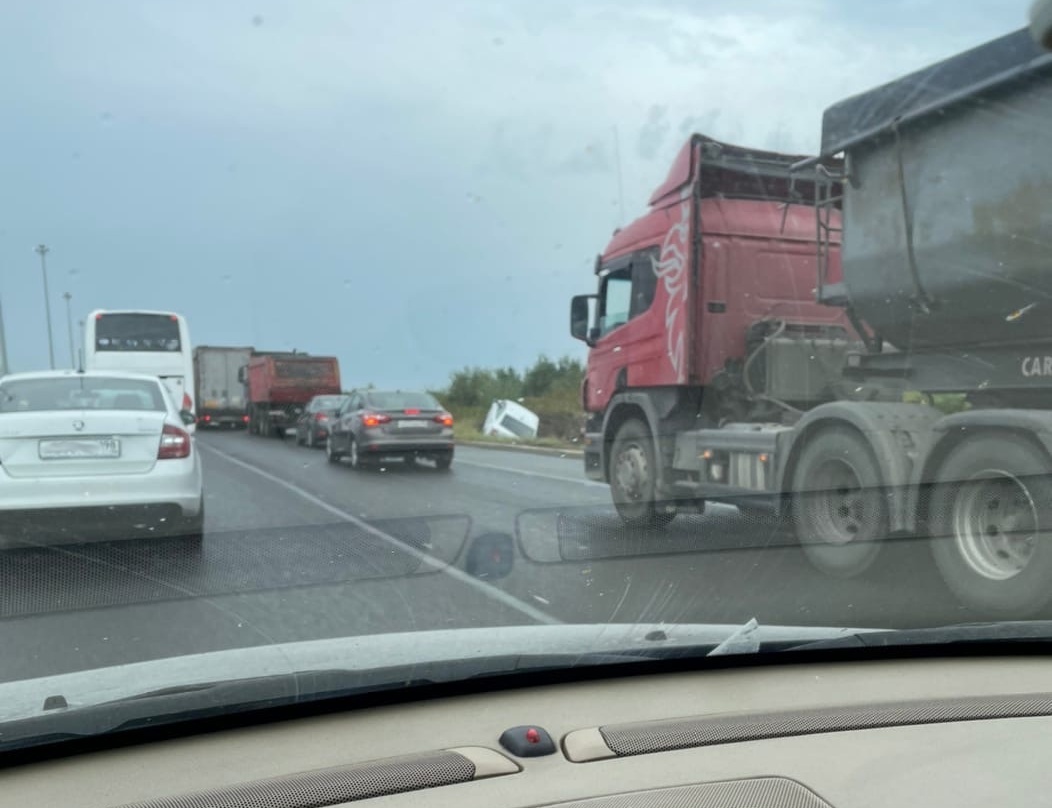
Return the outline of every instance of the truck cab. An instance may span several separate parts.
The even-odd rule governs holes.
[[[799,407],[835,398],[833,367],[859,339],[844,310],[823,305],[815,298],[819,256],[816,252],[815,180],[812,175],[791,175],[789,168],[802,157],[736,147],[696,134],[682,147],[665,181],[651,194],[648,213],[617,232],[596,262],[597,294],[575,297],[571,307],[571,333],[590,346],[582,397],[588,420],[586,430],[586,472],[594,479],[611,482],[621,517],[640,523],[660,521],[702,499],[690,485],[690,472],[676,470],[677,437],[686,430],[717,427],[732,421],[781,422]],[[839,279],[837,244],[826,255],[825,276],[833,286]],[[615,452],[627,439],[636,449]]]

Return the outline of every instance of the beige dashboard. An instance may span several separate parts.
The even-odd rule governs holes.
[[[1052,802],[1052,660],[1021,658],[861,662],[756,667],[625,678],[520,689],[350,711],[94,753],[0,770],[0,806],[70,806],[110,808],[131,803],[164,806],[277,808],[283,804],[268,785],[309,782],[302,774],[337,766],[367,772],[374,786],[386,776],[398,777],[399,764],[384,767],[386,757],[449,755],[471,761],[475,779],[349,803],[389,808],[428,805],[488,808],[588,803],[596,808],[644,806],[836,806],[1027,806]],[[545,728],[559,745],[555,755],[517,759],[497,742],[504,730],[521,724]],[[697,738],[705,745],[639,754],[646,743],[679,745]],[[638,745],[622,756],[609,748],[627,738]],[[794,730],[788,737],[774,729],[780,720]],[[312,792],[297,785],[291,790],[307,799]]]

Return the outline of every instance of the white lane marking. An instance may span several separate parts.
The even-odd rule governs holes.
[[[493,464],[481,463],[457,457],[454,463],[464,465],[516,474],[559,482],[572,483],[588,486],[606,488],[607,484],[585,478],[576,478],[520,469],[516,469]]]
[[[436,559],[412,547],[344,510],[330,504],[300,487],[214,447],[197,443],[199,447],[211,452],[296,494],[309,502],[354,525],[360,529],[410,555],[441,572],[522,613],[540,622],[551,625],[562,624],[560,620],[471,575],[451,565],[443,564]]]

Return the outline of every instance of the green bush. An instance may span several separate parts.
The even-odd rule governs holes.
[[[477,434],[481,437],[481,428],[490,406],[495,399],[508,399],[519,402],[540,416],[538,439],[544,441],[577,442],[584,420],[580,400],[580,389],[585,370],[583,364],[577,359],[565,357],[554,361],[543,355],[521,374],[513,368],[484,369],[475,367],[453,372],[447,389],[432,391],[451,411],[458,426],[458,434],[469,439]]]

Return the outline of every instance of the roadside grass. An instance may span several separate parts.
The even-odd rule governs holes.
[[[568,441],[555,438],[510,438],[498,436],[486,435],[476,428],[470,425],[465,426],[459,422],[455,427],[455,437],[457,442],[471,442],[513,446],[525,446],[558,449],[582,449],[583,446],[580,441]]]

